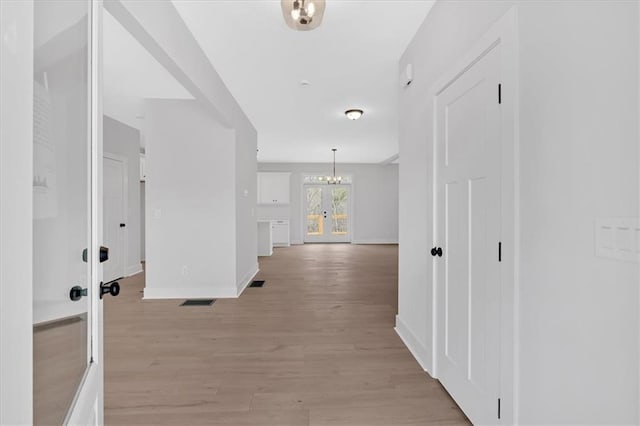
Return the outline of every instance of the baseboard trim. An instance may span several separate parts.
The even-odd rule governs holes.
[[[428,352],[426,348],[406,325],[398,315],[396,315],[396,325],[394,329],[400,338],[421,367],[424,370],[430,373],[430,369],[428,367]]]
[[[151,288],[145,287],[143,297],[143,299],[179,299],[220,298],[237,298],[237,290],[235,287],[221,288],[212,288],[208,287],[200,288],[177,287],[167,288]]]
[[[253,280],[254,277],[258,274],[259,270],[259,265],[256,263],[251,271],[244,276],[237,284],[237,292],[236,296],[239,297],[242,293]]]
[[[141,264],[136,265],[131,265],[125,269],[125,276],[128,277],[135,275],[144,271],[143,270],[143,269]]]
[[[353,244],[363,245],[370,244],[374,245],[379,244],[379,245],[386,244],[398,244],[398,239],[366,239],[362,240],[354,240],[350,243]]]

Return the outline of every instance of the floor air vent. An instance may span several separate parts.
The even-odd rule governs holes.
[[[265,281],[263,280],[254,280],[250,285],[249,287],[263,287],[265,283]]]
[[[217,299],[187,299],[179,306],[209,306],[213,304],[216,300]]]

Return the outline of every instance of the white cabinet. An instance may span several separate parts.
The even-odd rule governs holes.
[[[272,220],[272,234],[273,246],[290,246],[289,220]]]
[[[278,172],[259,172],[257,175],[257,203],[272,205],[289,204],[290,192],[290,173]]]

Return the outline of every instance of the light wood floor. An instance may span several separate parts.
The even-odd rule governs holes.
[[[265,288],[247,288],[239,299],[219,299],[212,307],[179,307],[179,300],[142,301],[143,274],[122,281],[121,296],[105,299],[105,422],[110,425],[295,425],[440,425],[469,424],[463,414],[438,383],[423,372],[393,330],[397,303],[397,246],[333,245],[306,245],[275,249],[274,256],[261,258],[258,279],[266,280]]]

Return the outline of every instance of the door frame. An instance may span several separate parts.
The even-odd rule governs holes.
[[[89,0],[90,8],[89,43],[90,79],[90,102],[89,113],[91,148],[89,155],[91,183],[90,193],[91,201],[90,239],[93,250],[89,250],[89,260],[91,267],[89,298],[91,307],[89,319],[89,335],[88,368],[75,396],[64,423],[71,425],[100,425],[104,423],[104,401],[103,326],[103,317],[102,302],[99,296],[99,285],[102,280],[102,269],[99,259],[99,247],[103,241],[102,223],[103,195],[102,183],[103,179],[103,143],[102,94],[103,90],[102,69],[103,34],[102,30],[103,8],[103,0]]]
[[[355,203],[353,202],[354,190],[353,178],[350,174],[351,183],[335,185],[323,183],[304,183],[304,176],[316,176],[319,174],[303,173],[302,178],[300,204],[300,216],[302,220],[300,225],[301,233],[301,244],[330,244],[334,243],[351,244],[353,243],[354,233],[354,207]],[[306,186],[318,186],[330,188],[336,186],[348,186],[349,196],[348,200],[349,218],[348,241],[340,242],[325,241],[309,242],[306,241],[306,226],[307,222],[306,205]]]
[[[32,240],[33,226],[33,63],[34,58],[33,43],[33,0],[24,0],[20,2],[0,2],[0,39],[7,40],[6,35],[14,41],[0,47],[0,122],[0,195],[2,199],[0,205],[0,348],[11,348],[0,356],[0,424],[33,424],[33,291],[32,286],[33,244]]]
[[[490,50],[500,44],[501,50],[500,66],[501,96],[501,214],[502,218],[501,229],[502,257],[500,274],[501,278],[500,322],[500,377],[499,381],[501,409],[501,421],[505,424],[515,424],[518,418],[518,320],[518,310],[519,218],[518,196],[519,168],[518,110],[517,37],[517,6],[514,6],[487,31],[430,89],[433,112],[432,157],[432,223],[433,247],[437,246],[436,236],[438,235],[437,162],[437,97],[460,76],[469,69]],[[432,307],[432,341],[433,377],[438,378],[439,352],[438,342],[439,314],[438,298],[440,285],[437,280],[438,274],[438,263],[435,257],[432,261],[432,290],[430,303]]]
[[[122,204],[123,208],[122,216],[125,224],[129,224],[129,211],[128,200],[129,196],[128,192],[129,188],[128,163],[128,158],[107,152],[103,152],[103,158],[122,163],[123,179],[123,188],[122,192],[123,200]],[[127,261],[129,252],[129,234],[128,229],[126,226],[124,229],[122,253],[122,269],[118,278],[127,276],[128,265]],[[104,179],[103,184],[104,186]],[[104,234],[104,227],[103,232]]]

